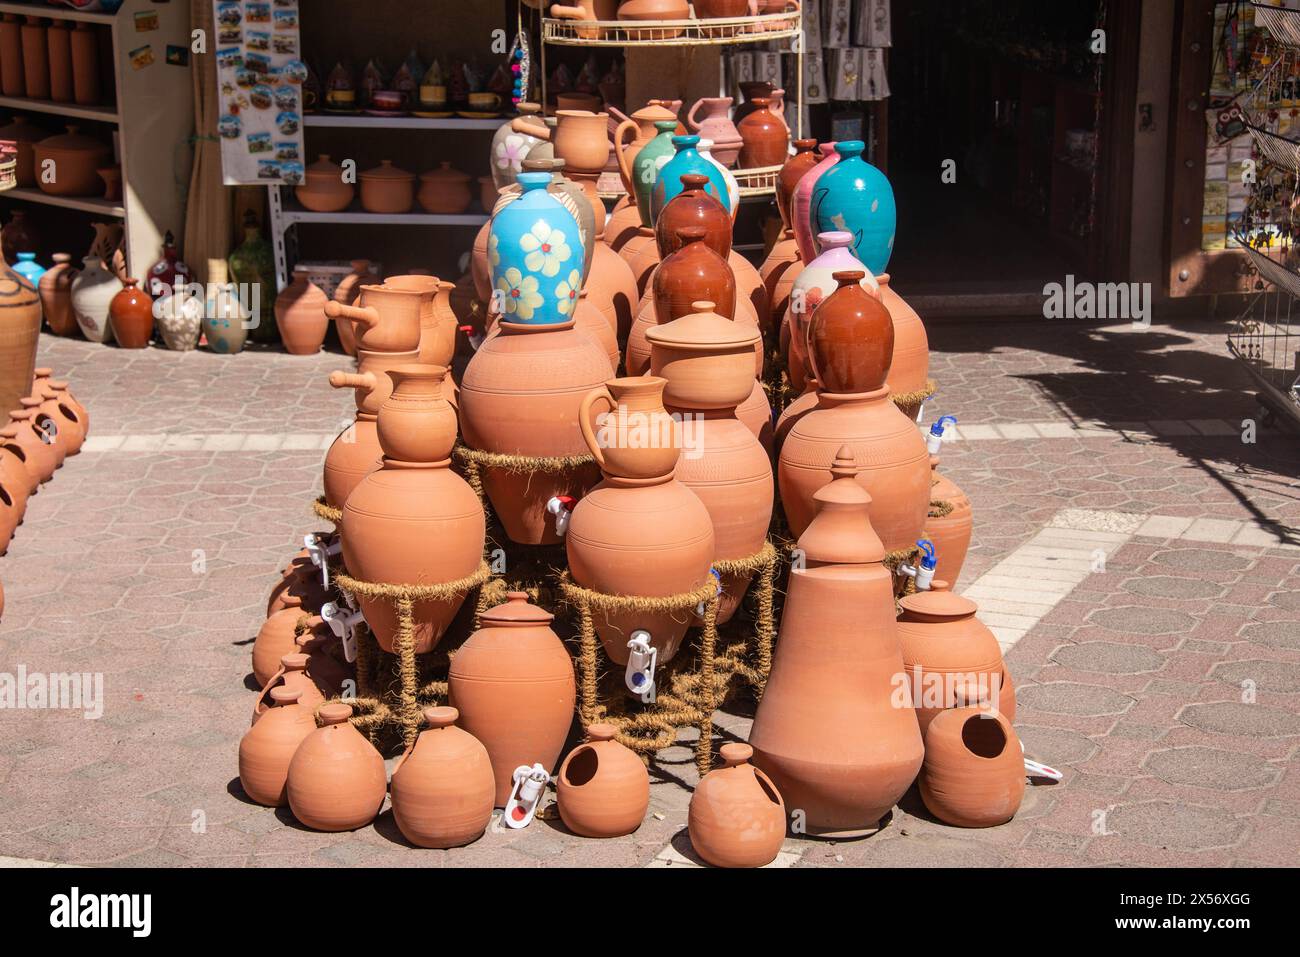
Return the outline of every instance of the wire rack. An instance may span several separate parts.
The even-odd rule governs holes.
[[[1266,28],[1279,43],[1300,47],[1300,10],[1282,8],[1268,2],[1256,2],[1252,1],[1250,5],[1253,9],[1255,23]]]
[[[1289,244],[1273,247],[1270,254],[1252,246],[1245,235],[1236,237],[1262,281],[1274,288],[1262,290],[1234,323],[1228,337],[1228,350],[1238,359],[1260,388],[1259,400],[1268,410],[1287,417],[1300,428],[1300,316],[1296,316],[1295,329],[1292,322],[1300,294],[1300,275],[1295,265],[1300,259]]]
[[[584,21],[548,18],[542,20],[543,43],[562,45],[587,45],[610,46],[649,45],[679,46],[688,45],[714,45],[759,42],[798,36],[801,32],[801,12],[796,9],[786,12],[753,17],[650,21]]]
[[[1300,142],[1270,131],[1252,121],[1248,121],[1246,125],[1261,156],[1268,162],[1283,169],[1294,170],[1300,167]]]

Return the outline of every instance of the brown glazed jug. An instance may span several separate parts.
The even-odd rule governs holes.
[[[325,703],[325,697],[308,673],[310,656],[299,652],[281,657],[281,666],[261,690],[254,706],[250,724],[254,724],[272,707],[273,701],[270,693],[274,688],[281,687],[292,689],[299,693],[298,701],[299,705],[314,714],[317,707]]]
[[[550,626],[554,616],[529,601],[525,592],[510,592],[506,602],[481,614],[480,627],[463,645],[452,660],[449,675],[449,704],[460,712],[460,725],[487,749],[495,782],[494,805],[504,808],[513,785],[513,771],[520,766],[540,763],[549,773],[555,770],[573,719],[576,689],[574,669],[570,654]]]
[[[594,838],[611,838],[627,835],[638,829],[644,819],[649,804],[649,776],[644,763],[635,753],[615,740],[617,732],[612,725],[597,723],[587,729],[587,742],[573,749],[565,759],[557,775],[557,804],[562,821],[574,834]]]
[[[757,107],[736,124],[742,141],[736,168],[746,169],[774,167],[781,166],[787,157],[789,132],[781,118],[770,110],[771,101],[768,97],[757,97],[749,101]]]
[[[153,299],[145,292],[138,288],[138,279],[128,278],[110,301],[108,313],[113,336],[120,347],[132,349],[146,348],[152,336],[154,324]]]
[[[841,447],[832,466],[832,481],[815,493],[816,516],[798,539],[798,562],[790,576],[773,667],[750,734],[757,766],[769,774],[788,806],[805,812],[807,833],[825,837],[859,835],[872,831],[914,781],[924,754],[916,715],[899,680],[904,668],[895,621],[892,573],[881,564],[886,551],[871,525],[870,497],[854,477],[857,469],[851,448]]]
[[[897,293],[891,285],[889,274],[876,277],[882,302],[889,313],[893,324],[894,340],[891,363],[887,383],[895,396],[921,392],[927,388],[929,363],[928,339],[925,328],[918,314]],[[914,421],[919,411],[919,403],[912,403],[901,410]]]
[[[730,215],[717,199],[707,194],[704,188],[710,179],[704,174],[684,174],[680,178],[684,188],[663,207],[655,224],[656,241],[662,257],[667,257],[682,247],[686,241],[680,232],[689,227],[697,227],[704,230],[702,241],[725,261],[729,258],[732,245],[732,223]]]
[[[382,468],[365,476],[346,498],[341,527],[344,562],[351,575],[365,582],[401,585],[433,585],[468,578],[480,565],[487,525],[481,503],[469,485],[451,470],[451,455],[456,439],[455,416],[441,392],[446,369],[417,363],[392,368],[387,373],[394,383],[393,393],[378,412],[377,430],[384,454]],[[426,599],[413,601],[414,653],[425,653],[437,643],[464,602],[466,591],[445,599]],[[385,599],[358,596],[359,606],[381,649],[393,652],[399,626],[398,605]],[[407,422],[418,434],[397,438],[400,422]]]
[[[927,518],[922,536],[934,544],[937,563],[934,576],[955,585],[959,579],[969,548],[973,527],[973,513],[970,499],[952,480],[938,473],[939,456],[931,456],[932,489],[931,502],[944,502],[952,507],[947,515],[938,516],[931,514]]]
[[[298,703],[300,691],[278,686],[269,692],[273,705],[262,719],[256,722],[242,737],[238,751],[238,763],[240,783],[246,795],[256,803],[273,808],[288,804],[287,781],[289,766],[299,746],[317,728],[311,710]]]
[[[688,813],[688,832],[692,847],[704,861],[716,867],[737,868],[763,867],[776,859],[786,834],[786,811],[781,796],[768,776],[749,763],[754,749],[748,744],[733,742],[722,745],[719,752],[725,766],[712,771],[701,780],[691,798]]]
[[[485,341],[469,362],[461,383],[460,412],[464,443],[471,448],[487,452],[534,457],[576,456],[588,453],[579,423],[578,409],[585,395],[609,379],[609,358],[595,341],[571,322],[546,325],[528,325],[498,322],[500,333]],[[480,470],[485,491],[510,540],[522,544],[556,544],[561,540],[546,504],[555,496],[581,497],[599,478],[599,469],[589,464],[557,472],[527,472],[492,466]]]
[[[428,727],[402,755],[392,773],[391,794],[394,819],[406,840],[419,847],[444,849],[469,844],[481,837],[491,820],[494,790],[493,768],[487,750],[474,735],[455,726],[459,716],[456,707],[426,707],[422,713]]]
[[[71,256],[66,253],[55,253],[53,257],[54,265],[41,276],[38,285],[39,298],[45,319],[54,335],[72,336],[77,334],[79,328],[72,310],[71,287],[78,271],[71,263]]]
[[[798,139],[793,142],[795,153],[786,159],[777,177],[776,200],[783,227],[787,230],[792,230],[793,226],[791,215],[793,196],[799,180],[820,161],[816,139]]]
[[[927,809],[943,822],[958,827],[980,828],[1000,825],[1010,820],[1019,809],[1026,787],[1024,756],[1018,737],[1004,714],[992,715],[982,707],[958,707],[941,713],[931,722],[925,734],[925,761],[919,777],[919,791]]]
[[[310,355],[320,352],[329,324],[324,308],[330,301],[324,292],[311,280],[309,272],[305,267],[294,269],[294,278],[290,285],[277,296],[274,306],[274,313],[283,346],[288,353],[296,355]]]
[[[318,713],[321,726],[304,739],[294,754],[288,768],[286,792],[291,811],[300,823],[314,830],[328,832],[352,831],[369,824],[379,812],[387,792],[387,775],[382,757],[372,744],[351,725],[352,707],[341,702],[321,706]]]

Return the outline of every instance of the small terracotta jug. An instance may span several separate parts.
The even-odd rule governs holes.
[[[355,830],[370,823],[378,813],[386,795],[387,779],[383,758],[371,743],[351,725],[352,707],[346,704],[333,703],[322,706],[318,713],[321,726],[305,738],[295,752],[288,768],[286,790],[289,806],[300,823],[313,830],[331,832]]]
[[[317,707],[325,702],[325,698],[316,684],[307,673],[310,659],[307,654],[299,652],[281,657],[281,668],[261,690],[252,712],[251,724],[255,724],[272,706],[271,690],[278,687],[290,688],[299,692],[298,704],[314,714]]]
[[[493,768],[487,750],[472,734],[455,726],[459,714],[455,707],[426,707],[422,713],[428,727],[402,755],[392,773],[391,794],[394,819],[403,835],[415,846],[430,848],[448,848],[466,845],[481,837],[492,817],[494,788]]]
[[[311,280],[309,270],[304,267],[294,269],[294,280],[276,299],[274,307],[275,319],[285,351],[295,355],[311,355],[320,351],[328,328],[328,320],[323,310],[329,300],[325,293]]]
[[[664,409],[663,392],[667,380],[651,376],[612,379],[600,388],[588,393],[580,406],[579,423],[586,441],[604,475],[630,479],[650,479],[671,473],[677,464],[682,444],[678,424]],[[597,402],[608,405],[609,411],[597,417],[595,413]]]
[[[729,115],[733,99],[729,97],[706,97],[697,101],[687,114],[686,121],[692,133],[696,133],[703,139],[713,141],[712,154],[725,167],[734,167],[743,145],[742,136]],[[702,108],[705,112],[701,119],[696,118]],[[705,16],[697,9],[697,16]],[[746,0],[741,0],[742,7]]]
[[[581,837],[610,838],[627,835],[638,829],[644,819],[649,804],[649,776],[644,763],[636,754],[615,740],[618,731],[610,724],[593,724],[587,729],[588,741],[571,751],[560,768],[557,784],[557,800],[560,816],[567,827]]]
[[[449,367],[454,356],[457,326],[456,318],[449,305],[450,294],[456,285],[432,275],[412,275],[389,277],[384,284],[388,288],[404,291],[417,291],[421,294],[420,319],[421,335],[419,349],[419,361],[432,365]],[[345,319],[339,321],[340,326],[348,325]]]
[[[138,279],[128,278],[109,304],[109,318],[113,336],[121,348],[138,349],[146,348],[152,336],[154,324],[153,299],[138,287]]]
[[[316,728],[311,710],[298,704],[300,690],[278,686],[269,692],[273,705],[262,720],[257,721],[240,740],[238,761],[241,786],[249,798],[259,804],[272,807],[284,806],[288,803],[287,778],[290,764],[299,746]]]
[[[953,826],[974,828],[1000,825],[1010,820],[1019,809],[1026,787],[1024,754],[1017,735],[1003,714],[992,715],[982,707],[959,707],[937,714],[925,734],[925,761],[918,780],[920,794],[927,808],[942,821]]]
[[[757,108],[741,119],[737,125],[743,144],[740,149],[737,164],[738,168],[747,169],[781,166],[787,157],[789,132],[782,119],[770,110],[771,98],[759,97],[750,100]]]
[[[763,867],[776,859],[786,833],[786,811],[781,796],[768,776],[748,763],[753,754],[753,747],[743,743],[726,743],[719,749],[724,766],[710,772],[698,784],[689,804],[688,831],[692,846],[702,859],[716,867],[739,868]]]

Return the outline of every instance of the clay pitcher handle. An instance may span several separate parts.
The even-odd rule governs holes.
[[[532,136],[538,139],[550,141],[552,131],[550,127],[543,123],[532,123],[529,117],[516,117],[511,124],[512,131]]]
[[[332,319],[344,317],[363,327],[362,331],[369,331],[380,323],[380,316],[377,310],[373,307],[364,306],[360,307],[342,304],[331,300],[325,305],[324,310],[326,316]]]
[[[579,416],[579,423],[584,439],[590,450],[598,466],[604,470],[605,464],[605,458],[595,434],[592,423],[594,418],[592,414],[594,405],[599,401],[608,402],[611,411],[617,408],[617,404],[606,386],[601,386],[588,393],[581,402]]]
[[[704,102],[703,97],[694,103],[687,115],[686,120],[686,124],[692,133],[698,133],[702,125],[696,121],[695,117],[698,110]],[[756,7],[756,0],[750,0],[752,7]]]
[[[285,665],[282,662],[275,673],[260,690],[252,710],[252,722],[256,722],[263,704],[267,697],[270,691],[276,684],[286,673]]]
[[[626,119],[618,124],[613,137],[616,156],[624,184],[629,194],[634,194],[631,164],[632,159],[628,155],[628,150],[625,141],[625,131],[632,130],[634,140],[639,127],[632,119]]]

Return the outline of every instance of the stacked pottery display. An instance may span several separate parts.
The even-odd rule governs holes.
[[[817,513],[797,540],[802,563],[791,571],[771,675],[756,713],[750,737],[756,765],[770,776],[788,806],[804,812],[806,833],[827,837],[859,835],[872,831],[914,781],[923,759],[922,738],[911,703],[900,699],[897,680],[904,668],[895,621],[892,573],[882,565],[886,550],[872,526],[872,497],[861,487],[853,451],[845,445],[836,452],[829,483],[814,493]]]
[[[786,809],[781,796],[768,776],[749,763],[754,749],[748,744],[731,742],[723,745],[719,752],[725,766],[712,771],[702,779],[691,797],[688,813],[688,831],[692,847],[704,861],[717,867],[740,868],[761,867],[771,863],[778,855],[786,833]]]
[[[596,838],[614,838],[635,832],[644,819],[649,803],[649,776],[644,764],[636,754],[615,740],[617,732],[612,725],[597,723],[587,728],[588,741],[568,753],[557,775],[557,805],[562,820],[571,831],[581,836]]]
[[[493,767],[485,746],[470,733],[455,726],[459,716],[456,707],[426,707],[422,714],[427,727],[401,756],[392,774],[391,793],[394,819],[400,831],[411,843],[423,848],[448,848],[466,845],[481,837],[491,819],[494,803]]]
[[[348,704],[334,702],[323,706],[317,711],[321,726],[305,738],[297,748],[287,770],[286,795],[291,811],[300,823],[313,830],[329,832],[352,831],[369,824],[376,816],[386,796],[387,776],[382,756],[375,748],[351,723],[352,709]]]
[[[387,370],[394,390],[378,412],[377,433],[384,455],[382,468],[365,476],[346,498],[341,522],[342,552],[349,574],[363,581],[379,584],[432,586],[467,579],[480,565],[486,530],[484,511],[472,489],[452,471],[450,457],[456,441],[456,414],[442,395],[445,368],[410,363]],[[414,653],[425,653],[437,643],[464,602],[464,590],[446,598],[412,600]],[[381,649],[393,651],[398,629],[397,605],[381,598],[358,597],[358,604]]]
[[[602,471],[604,480],[579,501],[571,516],[565,540],[570,572],[575,583],[605,595],[665,598],[697,590],[708,580],[715,547],[712,519],[700,499],[674,476],[681,447],[680,427],[663,408],[664,379],[656,376],[614,379],[587,395],[579,418],[585,438]],[[691,620],[679,611],[625,611],[594,612],[594,625],[610,659],[621,665],[628,661],[628,643],[634,631],[645,629],[662,665],[675,655]],[[597,419],[597,406],[608,406],[609,412]]]
[[[885,273],[893,248],[896,226],[896,207],[891,185],[882,172],[861,158],[865,144],[858,140],[836,143],[838,161],[820,175],[812,186],[810,208],[810,227],[817,233],[841,229],[854,235],[853,250],[855,258],[864,263],[872,276]]]

